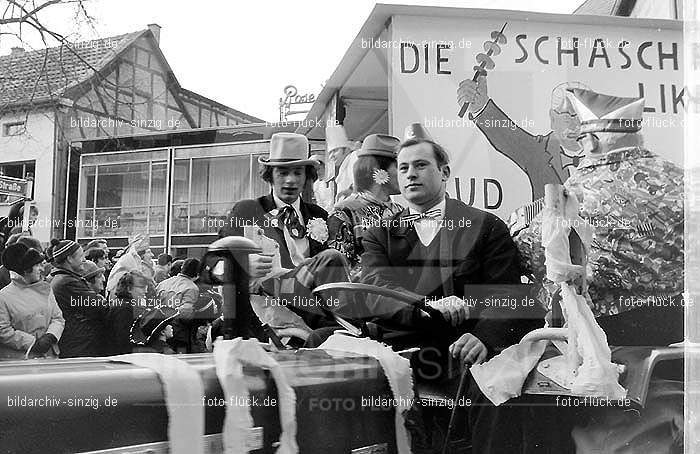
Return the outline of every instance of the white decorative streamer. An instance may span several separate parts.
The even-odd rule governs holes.
[[[405,413],[409,410],[414,397],[412,374],[409,360],[400,356],[390,348],[376,341],[366,338],[359,338],[338,334],[332,334],[319,348],[329,350],[334,350],[370,356],[378,360],[387,378],[397,406],[395,416],[396,443],[399,454],[411,454],[409,435],[404,424]]]
[[[278,399],[280,418],[281,432],[277,454],[295,454],[299,451],[296,439],[296,397],[294,391],[289,384],[280,366],[259,344],[255,339],[245,340],[241,338],[230,340],[217,340],[214,345],[214,355],[217,376],[222,387],[226,401],[226,414],[223,433],[224,451],[228,454],[246,453],[253,448],[246,446],[247,435],[253,426],[253,422],[248,404],[249,398],[249,392],[243,373],[243,367],[244,363],[270,370],[278,392]],[[231,402],[242,403],[242,405],[231,405]]]
[[[165,401],[169,418],[168,427],[168,434],[171,454],[204,454],[204,428],[203,385],[200,375],[194,368],[184,361],[172,356],[155,353],[134,353],[109,357],[111,361],[128,363],[153,370],[157,373],[163,385]]]

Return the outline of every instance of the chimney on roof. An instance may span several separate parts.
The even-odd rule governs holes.
[[[155,23],[151,23],[153,24],[148,24],[149,29],[152,33],[157,43],[159,44],[160,40],[160,36],[161,26]]]
[[[25,52],[25,49],[22,47],[12,47],[11,50],[11,55],[17,55],[21,54]]]

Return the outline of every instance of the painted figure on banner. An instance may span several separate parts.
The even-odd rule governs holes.
[[[568,88],[586,88],[583,84],[576,82],[564,82],[553,88],[551,99],[551,107],[549,113],[552,131],[545,135],[533,135],[522,128],[505,113],[501,109],[489,95],[486,76],[480,76],[477,82],[466,80],[460,82],[457,93],[457,99],[460,106],[466,103],[470,104],[468,110],[470,117],[496,150],[512,160],[528,176],[532,189],[532,201],[544,197],[544,184],[561,184],[567,179],[581,158],[581,146],[577,141],[580,122],[565,93]]]

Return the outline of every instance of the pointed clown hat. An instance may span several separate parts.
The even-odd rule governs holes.
[[[334,150],[341,147],[352,148],[352,142],[348,138],[345,128],[341,125],[336,125],[332,124],[326,126],[325,130],[326,142],[326,148],[329,153]]]
[[[644,98],[626,98],[607,95],[579,88],[567,89],[567,96],[575,110],[581,122],[580,133],[606,132],[633,133],[642,129],[642,116],[644,108]]]
[[[430,135],[421,123],[412,123],[405,128],[404,135],[404,140],[417,139],[424,139],[434,141]]]

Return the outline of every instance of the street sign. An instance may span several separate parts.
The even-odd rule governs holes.
[[[4,176],[0,176],[0,194],[18,197],[26,198],[30,198],[32,195],[27,193],[30,189],[29,181],[28,180],[9,177]]]

